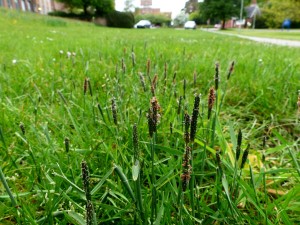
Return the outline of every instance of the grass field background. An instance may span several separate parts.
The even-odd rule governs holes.
[[[143,223],[164,224],[299,224],[300,201],[299,168],[299,115],[297,107],[300,74],[297,48],[282,47],[257,43],[251,41],[204,32],[168,29],[154,29],[146,30],[105,28],[86,23],[0,9],[0,105],[0,155],[1,163],[0,208],[0,223],[5,224],[139,224]],[[195,96],[201,95],[195,143],[186,143],[183,137],[186,132],[185,112],[192,116]],[[153,94],[158,99],[161,117],[155,135],[149,136],[148,120]],[[216,97],[211,118],[208,119],[208,95],[211,87],[215,88]],[[194,168],[185,170],[182,166],[188,147],[193,149],[188,163]],[[186,171],[191,177],[187,190],[182,189],[184,182],[181,178]],[[241,156],[236,158],[239,129],[242,133]],[[218,91],[215,82],[215,63],[220,64],[219,73],[220,79]],[[228,71],[233,60],[235,64],[231,77],[227,80]],[[88,163],[89,179],[84,176],[84,162]],[[138,134],[132,130],[135,123]],[[139,141],[132,137],[134,132]],[[90,182],[82,182],[84,177]]]

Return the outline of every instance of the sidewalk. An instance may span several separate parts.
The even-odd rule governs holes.
[[[221,35],[225,35],[234,36],[246,39],[252,40],[258,42],[270,44],[285,46],[294,47],[300,47],[300,41],[296,41],[279,39],[268,38],[256,37],[242,35],[225,33],[220,32],[216,32],[218,31],[214,29],[202,29],[203,31],[216,33]]]

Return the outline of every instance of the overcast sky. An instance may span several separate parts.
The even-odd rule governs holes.
[[[184,8],[185,4],[188,1],[186,0],[152,0],[152,8],[160,8],[161,10],[161,12],[172,12],[172,18],[173,18],[180,13],[181,9]],[[124,7],[124,4],[125,0],[115,0],[115,2],[116,10],[121,11],[123,11]],[[133,0],[133,2],[136,7],[140,7],[140,0]]]

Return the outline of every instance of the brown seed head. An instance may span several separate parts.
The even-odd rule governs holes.
[[[184,152],[183,158],[182,169],[183,171],[181,176],[182,184],[182,190],[185,191],[188,185],[189,181],[191,177],[191,172],[192,168],[190,164],[191,152],[191,148],[187,145],[186,144],[185,154]]]
[[[235,62],[233,61],[230,66],[227,77],[227,80],[229,80],[232,73],[234,69]]]
[[[158,77],[156,73],[151,83],[151,91],[153,96],[155,96],[155,92],[157,85],[157,83]]]
[[[159,123],[160,115],[160,111],[161,109],[156,97],[154,96],[153,96],[150,101],[150,105],[151,105],[150,109],[149,109],[147,117],[148,117],[148,124],[150,137],[154,136],[153,135],[157,130],[157,124]]]

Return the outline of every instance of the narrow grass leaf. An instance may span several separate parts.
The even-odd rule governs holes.
[[[129,184],[128,180],[124,173],[123,173],[121,168],[115,164],[114,163],[114,167],[113,167],[116,172],[120,178],[125,188],[128,192],[130,196],[133,200],[135,203],[135,197],[131,187]]]
[[[70,212],[64,213],[64,214],[69,221],[70,222],[74,224],[75,225],[86,225],[86,222],[82,216],[77,213],[73,211],[68,211]]]
[[[91,192],[91,194],[92,196],[96,194],[102,186],[107,179],[112,173],[114,169],[110,169],[104,176],[99,183],[95,186]]]
[[[162,194],[161,206],[157,214],[156,220],[154,221],[154,225],[159,225],[162,223],[160,223],[162,218],[164,214],[164,203],[163,205],[164,201],[164,194]]]
[[[62,174],[59,174],[55,172],[52,174],[54,175],[62,178],[74,188],[81,194],[84,194],[85,193],[84,190],[79,187],[67,178],[62,171],[59,165],[60,164],[57,164],[59,169],[61,173]]]

